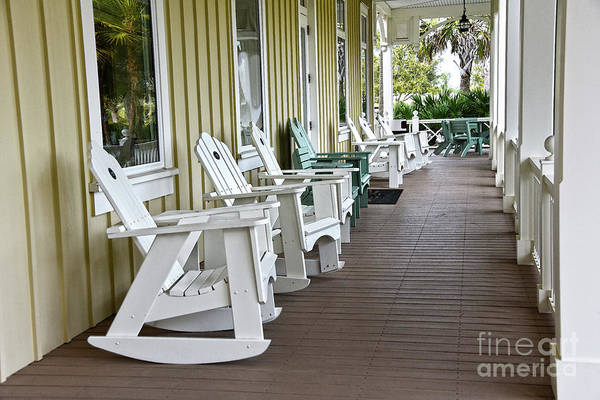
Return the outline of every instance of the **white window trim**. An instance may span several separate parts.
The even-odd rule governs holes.
[[[370,115],[369,111],[371,108],[371,96],[369,96],[370,90],[371,90],[369,77],[371,72],[371,68],[369,68],[372,64],[371,60],[372,54],[369,54],[368,48],[369,34],[371,30],[369,15],[369,9],[367,5],[361,2],[360,5],[360,14],[361,18],[360,25],[361,33],[360,31],[361,53],[364,49],[366,56],[365,77],[365,81],[367,97],[367,112],[364,117],[368,123],[370,120]],[[366,26],[367,32],[365,33],[366,41],[363,42],[362,21],[363,16],[366,21]],[[362,97],[361,100],[361,109],[360,111],[362,115]],[[362,81],[361,83],[361,98],[362,96]],[[361,62],[362,60],[362,53],[361,55]]]
[[[311,81],[313,82],[310,86],[310,95],[309,93],[312,128],[309,133],[313,146],[318,153],[320,146],[319,133],[320,129],[319,120],[319,98],[318,89],[319,75],[317,51],[317,22],[315,8],[315,2],[319,0],[306,0],[306,7],[300,5],[300,0],[298,0],[299,16],[304,15],[306,18],[311,31],[308,37],[308,53],[309,69],[311,72]],[[298,43],[298,54],[301,54],[301,45],[299,36]]]
[[[348,46],[347,37],[348,21],[347,17],[348,13],[347,8],[348,4],[347,0],[343,0],[344,2],[344,30],[337,29],[337,13],[336,16],[336,71],[337,69],[337,39],[341,37],[344,41],[345,51],[344,50],[345,64],[345,77],[346,111],[346,118],[348,118],[349,106],[349,98],[348,65]],[[338,142],[349,140],[349,134],[345,133],[344,127],[347,127],[347,123],[342,123],[338,120]],[[339,79],[338,82],[338,91],[337,89],[338,97],[338,119],[339,117]],[[346,137],[346,140],[341,138]]]
[[[156,81],[158,128],[159,134],[159,152],[161,161],[154,163],[124,168],[125,173],[134,187],[135,192],[142,201],[158,198],[174,193],[174,176],[178,174],[178,169],[173,167],[172,141],[169,89],[165,36],[164,5],[162,0],[150,0],[152,20],[153,41]],[[90,129],[90,139],[103,144],[99,88],[94,23],[93,5],[91,0],[80,0],[81,7],[83,39]],[[114,210],[96,183],[92,182],[89,189],[94,194],[94,214],[99,215]]]
[[[238,100],[239,92],[238,65],[238,58],[236,49],[237,43],[236,0],[231,0],[232,12],[232,35],[234,47],[233,52],[235,100],[236,131],[237,139],[238,165],[243,172],[261,167],[263,164],[255,148],[252,144],[246,145],[242,145],[242,133],[240,117],[240,112]],[[261,60],[262,99],[264,132],[270,140],[271,136],[269,126],[269,112],[267,92],[267,65],[266,60],[267,56],[266,51],[266,33],[265,24],[266,18],[264,0],[257,0],[259,9],[260,42]]]

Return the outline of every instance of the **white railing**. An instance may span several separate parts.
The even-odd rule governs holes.
[[[525,164],[526,171],[524,175],[525,181],[521,214],[521,238],[531,239],[531,257],[538,272],[538,308],[540,312],[554,312],[556,307],[555,300],[554,257],[554,179],[553,175],[554,163],[552,153],[548,158],[529,158]]]
[[[519,143],[517,138],[511,138],[507,149],[505,171],[506,176],[505,179],[504,195],[511,204],[506,204],[504,208],[504,212],[511,212],[516,214],[517,216],[518,208],[517,183],[519,182],[519,166],[520,162],[519,153]],[[518,228],[518,222],[514,225]]]
[[[140,143],[133,146],[134,165],[139,165],[157,162],[160,161],[158,145],[158,141],[149,141],[151,142]]]
[[[453,120],[453,118],[444,118],[440,119],[417,119],[420,126],[419,131],[423,131],[427,132],[428,140],[432,140],[435,136],[437,142],[443,142],[443,137],[441,123],[448,120]],[[490,117],[480,117],[478,118],[473,118],[478,122],[483,122],[489,129],[490,123]],[[414,111],[416,117],[418,118],[418,111]],[[440,125],[439,127],[432,125]]]

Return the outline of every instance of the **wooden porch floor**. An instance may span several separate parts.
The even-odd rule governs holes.
[[[29,397],[127,399],[336,399],[544,399],[553,397],[548,377],[478,377],[477,368],[480,363],[541,363],[537,350],[529,356],[515,355],[514,344],[520,337],[529,338],[536,344],[543,337],[553,337],[552,318],[536,312],[534,267],[516,266],[515,234],[511,216],[501,213],[501,190],[495,188],[487,157],[472,156],[465,159],[436,157],[430,166],[405,177],[404,192],[395,206],[372,205],[365,209],[352,236],[352,244],[343,247],[344,271],[311,280],[310,288],[292,295],[277,296],[277,303],[285,308],[279,320],[265,326],[265,336],[272,339],[271,347],[261,357],[227,364],[200,366],[158,365],[127,359],[91,347],[84,341],[91,332],[104,332],[108,326],[107,320],[9,378],[0,388],[0,398]],[[480,354],[477,338],[481,332],[491,332],[491,338],[508,338],[513,345],[509,357],[504,340],[497,357],[494,342],[489,356],[486,341]]]

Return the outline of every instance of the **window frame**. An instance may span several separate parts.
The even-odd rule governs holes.
[[[371,27],[369,23],[369,8],[365,3],[361,2],[360,5],[360,47],[361,53],[360,57],[362,63],[362,51],[364,50],[366,56],[365,65],[365,80],[366,106],[367,111],[364,116],[366,122],[370,122],[370,112],[369,112],[371,105],[370,86],[370,80],[369,78],[371,71],[370,65],[372,64],[370,60],[369,43]],[[363,26],[362,21],[364,17],[365,21],[365,27],[366,31],[364,34],[365,41],[363,41]],[[363,114],[362,109],[362,75],[361,78],[361,114]],[[362,74],[362,67],[361,69],[361,76]]]
[[[157,122],[160,162],[139,165],[123,168],[141,201],[146,201],[162,197],[174,193],[174,176],[178,174],[178,169],[173,167],[172,128],[171,109],[165,28],[164,0],[149,0],[151,16],[156,93]],[[103,144],[102,120],[96,51],[96,47],[93,0],[80,0],[87,92],[87,98],[89,118],[90,139]],[[113,210],[105,195],[95,182],[91,182],[88,190],[94,194],[94,210],[96,216]]]
[[[238,100],[240,91],[238,73],[238,57],[236,49],[237,43],[236,0],[231,0],[231,11],[233,54],[233,71],[235,96],[234,101],[236,124],[236,137],[238,160],[238,165],[243,172],[257,168],[262,167],[262,162],[253,144],[242,145],[242,130],[240,116],[240,108]],[[267,73],[266,32],[265,25],[266,17],[264,0],[253,0],[258,2],[260,52],[261,60],[261,80],[263,115],[263,130],[270,142],[271,140],[271,134],[269,124],[269,108],[267,92]]]
[[[348,118],[349,102],[348,62],[348,42],[347,38],[348,22],[348,0],[341,0],[344,4],[344,29],[342,30],[337,28],[337,2],[336,5],[336,17],[335,21],[336,37],[336,76],[337,74],[337,62],[338,58],[337,51],[337,47],[338,39],[343,39],[344,43],[344,60],[345,66],[344,70],[345,76],[345,91],[346,105],[345,103],[346,111],[346,118]],[[349,140],[347,139],[341,139],[347,137],[349,138],[347,120],[345,123],[341,123],[339,119],[339,86],[340,82],[338,78],[337,85],[337,104],[338,128],[340,132],[340,136],[339,141]]]

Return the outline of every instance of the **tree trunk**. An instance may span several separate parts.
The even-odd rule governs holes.
[[[127,121],[129,124],[129,137],[137,137],[136,127],[137,117],[137,101],[136,96],[138,81],[138,74],[137,61],[135,55],[135,51],[131,47],[127,49],[128,56],[127,65],[127,72],[129,75],[129,101],[127,105]]]
[[[469,71],[464,73],[461,75],[460,88],[461,91],[468,92],[470,91],[471,75],[471,71],[469,70]]]

